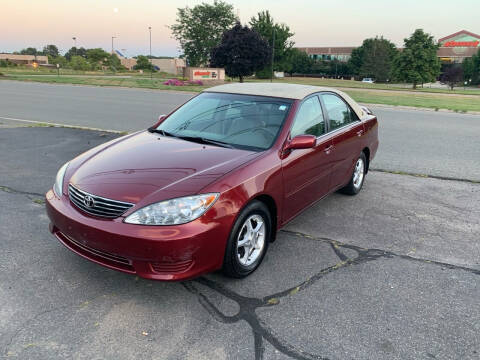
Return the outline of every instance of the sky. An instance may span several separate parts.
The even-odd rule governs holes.
[[[56,44],[62,53],[74,45],[73,37],[77,37],[77,47],[93,48],[98,47],[111,51],[111,37],[115,36],[114,47],[130,56],[149,53],[149,35],[148,26],[152,26],[152,54],[158,56],[175,56],[180,53],[179,46],[167,26],[175,24],[177,8],[188,6],[192,7],[202,2],[213,3],[213,0],[39,0],[0,0],[0,52],[11,52],[32,46],[40,49],[47,44]],[[409,36],[416,28],[422,28],[438,39],[463,29],[480,34],[480,23],[477,18],[480,13],[480,0],[294,0],[226,0],[233,6],[243,25],[261,10],[269,10],[276,22],[287,24],[294,33],[295,46],[359,46],[366,37],[383,36],[401,47],[404,38]]]

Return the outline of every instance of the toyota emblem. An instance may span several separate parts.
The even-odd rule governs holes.
[[[86,195],[83,200],[84,205],[88,208],[92,208],[94,206],[95,202],[92,196],[88,195]]]

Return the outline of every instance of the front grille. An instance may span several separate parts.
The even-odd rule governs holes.
[[[157,273],[164,274],[181,273],[187,271],[192,266],[193,262],[193,260],[184,260],[186,261],[172,262],[151,262],[150,264],[153,271]]]
[[[92,248],[85,244],[83,244],[66,235],[62,233],[62,235],[66,238],[72,243],[81,249],[90,253],[97,256],[116,262],[126,265],[131,265],[131,262],[127,258],[117,255]]]
[[[58,230],[54,232],[55,235],[66,247],[80,255],[88,259],[101,264],[105,266],[131,273],[135,273],[135,270],[130,260],[124,257],[118,255],[95,249],[71,238]]]
[[[72,203],[81,210],[91,215],[107,218],[115,218],[120,216],[133,206],[134,204],[105,198],[88,193],[77,188],[70,184],[69,185],[69,197]]]

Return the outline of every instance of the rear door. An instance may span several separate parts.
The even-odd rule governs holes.
[[[331,162],[330,158],[331,140],[326,131],[327,126],[319,100],[318,95],[313,95],[303,101],[298,111],[290,132],[290,138],[294,138],[295,136],[309,134],[317,137],[316,145],[312,148],[291,150],[282,161],[283,176],[284,182],[285,199],[283,209],[283,220],[287,221],[313,202],[326,195],[329,191]]]
[[[328,133],[331,134],[332,144],[333,148],[331,154],[332,165],[331,172],[331,181],[330,188],[337,188],[348,183],[353,171],[353,167],[361,151],[361,139],[364,134],[364,126],[355,113],[345,101],[338,95],[334,93],[322,93],[320,97],[327,120]]]

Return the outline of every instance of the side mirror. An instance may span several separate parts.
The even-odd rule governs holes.
[[[159,126],[162,121],[163,121],[166,116],[167,115],[163,114],[159,116],[157,122],[149,128],[152,129],[153,129]]]
[[[299,135],[295,137],[287,144],[286,150],[300,149],[304,149],[313,148],[316,144],[316,137],[313,135]]]

